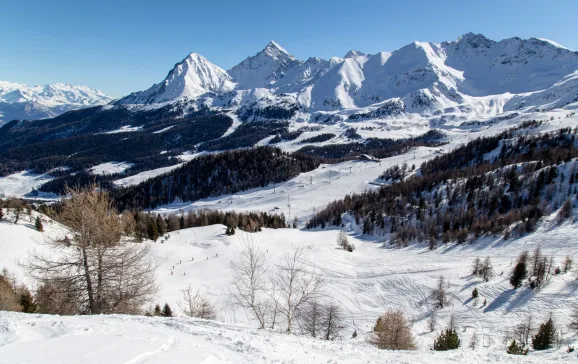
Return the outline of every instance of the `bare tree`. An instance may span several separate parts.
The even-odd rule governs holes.
[[[517,341],[523,345],[529,345],[529,340],[533,331],[532,320],[532,315],[528,315],[526,319],[522,322],[517,325],[516,326],[513,331],[514,337]]]
[[[430,313],[430,316],[428,321],[428,325],[430,332],[431,332],[435,331],[435,329],[437,322],[437,317],[436,311],[432,310]]]
[[[177,303],[179,307],[183,312],[186,316],[205,319],[214,320],[216,317],[216,311],[213,303],[210,302],[206,297],[201,294],[199,290],[194,291],[191,285],[188,285],[185,289],[181,290],[183,296],[182,300]]]
[[[399,310],[390,310],[380,317],[378,319],[372,335],[368,341],[380,349],[397,350],[416,350],[416,345],[411,330],[410,326],[406,321],[403,312]]]
[[[432,299],[434,299],[437,308],[443,308],[447,300],[446,289],[446,285],[445,278],[441,275],[438,279],[437,287],[432,290],[431,295]]]
[[[570,270],[572,269],[572,264],[573,262],[570,256],[566,256],[562,264],[563,266],[564,273],[566,273]]]
[[[478,257],[476,257],[472,265],[472,275],[477,276],[478,276],[481,268],[481,259]]]
[[[113,208],[106,192],[101,191],[93,185],[85,189],[66,189],[71,198],[64,201],[61,213],[58,217],[59,221],[70,229],[70,233],[63,239],[48,240],[49,252],[45,254],[37,252],[31,253],[28,262],[23,265],[28,274],[41,283],[48,282],[55,284],[62,295],[77,297],[77,307],[74,313],[81,314],[123,313],[130,314],[139,313],[144,305],[150,301],[156,292],[155,275],[156,266],[149,258],[149,249],[147,245],[136,244],[123,237],[123,223],[116,210]]]
[[[259,328],[264,329],[267,323],[267,316],[270,304],[263,298],[267,285],[267,268],[264,254],[255,246],[254,241],[250,240],[245,242],[244,247],[240,254],[240,258],[238,262],[232,262],[231,267],[233,270],[233,279],[231,289],[232,296],[237,304],[249,311],[259,324]]]
[[[315,299],[307,303],[303,308],[300,313],[300,326],[303,334],[307,334],[314,338],[318,338],[321,334],[322,326],[322,319],[324,308],[322,304],[319,300]]]
[[[480,275],[485,282],[487,282],[496,275],[494,271],[491,262],[490,257],[486,257],[484,261],[481,266],[480,273]]]
[[[274,287],[274,301],[278,303],[278,312],[285,318],[286,328],[286,332],[291,333],[296,322],[300,310],[304,308],[306,304],[320,297],[323,285],[323,280],[320,275],[315,272],[314,269],[308,270],[305,260],[305,252],[302,248],[298,248],[292,253],[286,253],[282,264],[278,266],[271,278],[272,283]]]
[[[344,321],[344,313],[342,307],[333,301],[330,301],[330,303],[324,306],[323,312],[322,327],[322,332],[324,340],[333,340],[340,337],[341,331],[345,328]]]
[[[21,306],[16,291],[16,282],[13,276],[4,268],[0,275],[0,311],[21,311]]]
[[[469,346],[472,350],[476,350],[475,349],[478,344],[478,337],[477,332],[474,332],[474,333],[471,338]]]

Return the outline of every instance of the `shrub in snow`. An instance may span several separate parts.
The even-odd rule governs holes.
[[[461,342],[458,335],[456,330],[452,328],[448,328],[443,332],[440,335],[434,342],[434,350],[439,351],[453,350],[459,348]]]
[[[373,331],[373,333],[369,341],[374,345],[380,349],[395,350],[416,350],[416,345],[409,325],[406,321],[403,312],[399,310],[390,310],[380,317],[378,319]]]
[[[523,345],[517,343],[516,340],[512,340],[511,344],[508,346],[507,351],[508,354],[517,355],[527,355],[528,351],[528,349],[524,349]]]

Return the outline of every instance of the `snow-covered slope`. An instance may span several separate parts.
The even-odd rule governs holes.
[[[360,339],[343,341],[324,341],[261,330],[250,329],[240,326],[196,319],[122,316],[82,316],[66,317],[0,312],[0,358],[7,363],[50,364],[97,363],[120,364],[148,363],[153,364],[178,363],[201,364],[259,364],[272,363],[287,364],[291,363],[308,364],[349,364],[376,363],[399,364],[406,363],[421,364],[468,363],[472,364],[541,363],[570,363],[576,359],[562,353],[546,354],[526,357],[514,356],[488,350],[473,351],[466,349],[444,352],[423,351],[419,352],[376,350]]]
[[[83,362],[100,362],[123,363],[136,358],[146,358],[149,362],[174,361],[206,362],[261,363],[362,363],[375,362],[398,363],[496,363],[517,362],[523,359],[505,354],[505,338],[509,330],[531,314],[536,325],[551,315],[563,332],[562,347],[542,352],[532,352],[522,362],[571,362],[576,359],[575,353],[565,353],[566,346],[578,344],[578,337],[566,328],[575,299],[576,270],[554,276],[539,292],[525,287],[513,290],[507,280],[520,251],[531,250],[540,245],[545,256],[552,257],[557,265],[567,255],[577,257],[578,249],[573,242],[578,226],[574,221],[559,226],[551,214],[539,227],[536,233],[517,239],[507,239],[486,237],[471,244],[449,244],[431,252],[424,244],[402,249],[391,249],[378,240],[359,235],[353,220],[347,222],[349,239],[357,248],[351,253],[336,248],[335,242],[338,230],[311,231],[295,229],[264,229],[261,233],[247,234],[239,231],[233,236],[225,236],[225,226],[217,225],[171,232],[156,243],[148,242],[159,265],[157,279],[161,289],[156,299],[160,303],[168,302],[180,317],[171,319],[119,316],[65,317],[0,313],[0,358],[10,358],[9,362],[78,362],[80,354]],[[254,325],[240,308],[231,305],[228,299],[232,275],[230,262],[237,260],[244,243],[251,239],[266,256],[270,268],[282,263],[284,254],[298,248],[305,249],[307,266],[319,272],[326,282],[326,293],[345,308],[346,327],[340,340],[329,342],[266,330],[253,330]],[[0,249],[8,254],[0,255],[0,267],[6,267],[25,283],[31,283],[16,262],[25,260],[29,251],[40,248],[47,237],[62,237],[63,227],[43,216],[45,232],[40,234],[31,227],[37,213],[25,217],[16,225],[9,221],[0,222]],[[380,351],[364,343],[377,317],[389,308],[400,308],[409,319],[418,347],[417,353]],[[177,309],[182,290],[189,284],[199,289],[217,304],[217,322],[185,319]],[[443,353],[430,351],[433,341],[448,324],[452,316],[463,344],[459,350]],[[440,274],[448,281],[448,305],[436,311],[435,330],[431,331],[428,324],[435,305],[429,296]],[[487,282],[471,276],[471,264],[476,257],[490,257],[496,276]],[[470,338],[476,333],[478,340],[475,350],[469,348]],[[481,293],[477,301],[470,297],[474,287]],[[24,346],[33,344],[36,350],[26,350]],[[98,351],[89,350],[97,340]],[[350,338],[355,329],[359,334],[357,338]]]
[[[112,98],[95,89],[92,89],[88,87],[58,83],[41,86],[28,86],[24,84],[10,82],[0,81],[0,123],[16,119],[22,119],[31,120],[52,117],[56,116],[68,111],[81,108],[104,104],[112,101]]]

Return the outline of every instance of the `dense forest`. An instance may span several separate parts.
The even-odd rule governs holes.
[[[33,170],[37,173],[44,173],[54,168],[66,166],[70,172],[83,170],[104,162],[117,161],[131,162],[135,164],[131,172],[135,173],[139,171],[161,167],[176,163],[170,158],[189,150],[193,150],[197,144],[203,141],[219,138],[232,124],[232,119],[223,115],[215,115],[181,119],[177,122],[173,121],[168,124],[155,125],[151,130],[123,133],[72,136],[64,139],[45,141],[29,145],[11,148],[0,153],[0,176],[24,170]],[[169,128],[161,133],[154,133],[162,127]]]
[[[381,177],[391,183],[377,190],[346,196],[342,199],[331,203],[324,209],[318,212],[307,224],[308,228],[324,227],[328,225],[341,226],[343,222],[342,218],[345,213],[351,214],[357,224],[361,226],[364,234],[382,235],[398,246],[404,246],[411,242],[429,242],[431,248],[435,248],[439,241],[447,242],[454,241],[462,243],[485,234],[502,234],[506,239],[514,234],[518,236],[533,231],[538,220],[543,216],[562,207],[559,217],[562,220],[568,217],[576,197],[578,179],[576,137],[577,130],[566,129],[532,136],[524,134],[526,128],[537,128],[540,122],[527,122],[519,128],[510,130],[495,136],[477,139],[451,152],[424,163],[419,170],[412,172],[406,166],[388,169]]]
[[[192,201],[208,197],[234,193],[252,188],[264,187],[271,183],[277,183],[285,181],[301,173],[310,171],[318,167],[320,160],[304,155],[292,155],[282,152],[279,148],[265,147],[251,148],[204,156],[194,159],[181,167],[161,176],[150,179],[138,185],[114,191],[113,195],[119,209],[151,208],[177,200]]]

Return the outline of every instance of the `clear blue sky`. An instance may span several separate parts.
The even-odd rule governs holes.
[[[341,56],[353,48],[369,53],[394,50],[415,40],[437,42],[454,39],[467,32],[481,33],[494,40],[517,36],[524,38],[539,37],[551,39],[578,51],[578,0],[541,0],[425,1],[349,0],[317,1],[313,0],[265,1],[200,1],[142,0],[138,1],[48,0],[37,1],[7,0],[0,7],[0,80],[37,84],[59,82],[88,85],[116,97],[146,88],[163,79],[174,64],[194,50],[222,68],[227,69],[260,50],[273,38],[297,58]]]

